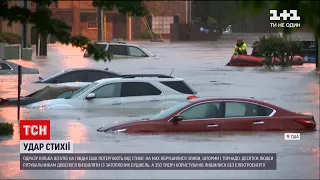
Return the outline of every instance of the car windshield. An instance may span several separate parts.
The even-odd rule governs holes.
[[[86,91],[92,87],[97,85],[99,83],[94,82],[94,83],[88,85],[82,88],[81,88],[75,92],[73,94],[70,98],[71,99],[76,98]]]
[[[27,97],[32,97],[37,95],[45,90],[47,88],[42,88],[44,89],[41,89],[37,91],[26,96]]]
[[[163,111],[149,119],[152,120],[157,120],[162,119],[167,117],[178,110],[191,103],[187,101],[185,102],[183,102],[178,104]]]
[[[143,47],[141,47],[141,49],[148,53],[153,57],[155,56],[155,55],[145,48]]]

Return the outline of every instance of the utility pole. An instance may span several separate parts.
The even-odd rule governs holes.
[[[103,33],[104,32],[103,29],[103,19],[104,21],[103,16],[103,10],[102,8],[98,8],[98,19],[97,17],[98,21],[98,41],[102,41],[104,40]]]
[[[38,32],[37,33],[38,41],[36,45],[36,56],[47,56],[47,36],[45,35],[43,35]],[[41,2],[37,1],[36,6],[36,10],[43,9],[41,8],[46,8]]]
[[[27,34],[28,33],[27,28],[27,23],[24,23],[22,26],[22,36],[21,41],[22,39],[21,46],[22,44],[21,48],[27,48],[28,37]],[[22,3],[22,7],[26,9],[28,9],[28,4],[27,0],[23,0]],[[21,50],[22,52],[22,49]]]

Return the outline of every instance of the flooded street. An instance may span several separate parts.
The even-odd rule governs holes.
[[[169,74],[173,71],[172,76],[182,78],[196,90],[201,97],[209,96],[220,97],[251,97],[271,103],[292,111],[313,113],[317,126],[317,132],[301,133],[301,141],[285,141],[283,132],[275,133],[266,132],[201,134],[175,135],[134,135],[98,133],[96,130],[103,125],[108,125],[123,121],[136,119],[140,117],[132,117],[112,111],[66,111],[44,111],[21,109],[21,119],[51,119],[51,139],[56,140],[69,139],[74,141],[74,152],[111,153],[263,153],[277,153],[277,170],[271,171],[151,171],[61,171],[20,171],[19,156],[19,132],[16,114],[17,110],[13,107],[0,108],[0,121],[15,123],[15,132],[13,137],[0,137],[0,179],[27,179],[31,178],[44,179],[78,179],[82,178],[91,179],[219,179],[227,178],[232,179],[319,179],[319,121],[320,117],[319,112],[319,76],[315,70],[315,64],[305,64],[300,67],[294,67],[283,70],[277,69],[271,71],[261,67],[249,68],[224,66],[229,62],[233,48],[233,44],[220,41],[208,43],[160,43],[138,42],[160,58],[132,59],[120,59],[105,63],[83,58],[83,52],[76,48],[54,44],[48,46],[48,58],[39,60],[34,57],[32,62],[16,61],[24,66],[39,68],[41,78],[69,68],[93,67],[103,69],[107,68],[111,71],[122,73],[142,73]],[[0,76],[0,98],[17,97],[17,76],[13,75]],[[27,95],[45,85],[31,83],[38,80],[39,75],[23,75],[22,95]],[[146,112],[141,117],[149,117],[153,112]]]

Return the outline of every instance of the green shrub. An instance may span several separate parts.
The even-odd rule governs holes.
[[[6,32],[2,32],[4,33],[0,33],[0,38],[3,38],[7,43],[12,44],[21,44],[21,36],[17,34]]]
[[[0,135],[12,135],[14,131],[13,126],[13,124],[11,123],[4,122],[6,123],[0,123]]]
[[[0,36],[0,43],[7,43],[5,39]]]
[[[135,32],[134,35],[134,39],[152,39],[151,34],[150,36],[149,32],[145,31],[147,32]]]
[[[275,65],[281,65],[283,67],[291,66],[293,57],[302,52],[303,46],[302,42],[297,39],[289,38],[284,38],[280,36],[271,35],[269,36],[262,36],[260,39],[259,47],[259,51],[258,53],[264,57],[264,65],[271,67]],[[279,64],[275,64],[275,61],[272,61],[276,58],[280,58],[280,62]]]

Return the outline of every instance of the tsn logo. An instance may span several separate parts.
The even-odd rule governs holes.
[[[21,120],[20,123],[20,140],[50,140],[50,120]]]

